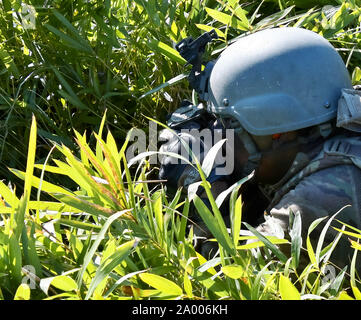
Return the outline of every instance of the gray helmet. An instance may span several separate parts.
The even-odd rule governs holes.
[[[339,97],[343,88],[352,88],[349,74],[340,56],[330,43],[321,36],[305,29],[284,27],[264,30],[241,38],[224,50],[214,65],[209,78],[208,91],[209,97],[208,110],[221,118],[232,118],[238,121],[241,127],[246,131],[254,135],[267,135],[296,130],[324,123],[336,117]]]

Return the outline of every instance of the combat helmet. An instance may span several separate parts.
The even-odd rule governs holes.
[[[336,117],[338,103],[341,93],[341,89],[352,88],[350,77],[345,65],[338,53],[328,41],[321,36],[309,30],[285,27],[264,30],[241,38],[224,50],[214,65],[209,78],[208,91],[209,99],[208,110],[222,118],[230,117],[237,120],[242,128],[254,135],[267,135],[301,129],[326,122]]]

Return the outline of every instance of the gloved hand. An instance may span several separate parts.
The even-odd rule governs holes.
[[[166,155],[162,159],[159,174],[159,178],[163,180],[167,180],[167,186],[172,189],[177,189],[180,187],[186,188],[191,184],[199,180],[200,178],[198,171],[193,167],[191,165],[180,159]],[[176,135],[171,131],[167,129],[162,130],[159,136],[159,140],[163,143],[160,148],[160,152],[169,152],[184,156],[188,161],[192,162],[191,156],[190,156],[178,137],[179,137],[191,148],[197,143],[202,144],[200,140],[189,134],[182,132],[181,129],[193,129],[200,130],[200,125],[195,122],[188,122],[181,128],[173,130],[178,135]],[[194,155],[199,159],[204,155],[200,147],[199,153]]]
[[[160,132],[159,140],[164,143],[160,148],[160,152],[169,152],[178,154],[194,164],[194,167],[182,160],[168,155],[162,156],[159,177],[160,179],[167,180],[167,185],[169,188],[176,189],[183,187],[186,191],[189,185],[200,180],[200,176],[196,168],[191,156],[184,145],[186,143],[193,154],[198,160],[202,164],[207,153],[217,141],[213,141],[216,137],[213,130],[219,130],[218,135],[223,133],[223,129],[219,122],[212,119],[204,127],[204,118],[203,121],[188,121],[172,130],[165,129]],[[217,175],[216,170],[217,166],[224,166],[224,164],[219,164],[222,150],[219,150],[216,157],[219,161],[215,161],[213,168],[207,179],[211,184],[219,180],[230,181],[230,176]],[[203,129],[208,129],[208,131],[202,132]]]

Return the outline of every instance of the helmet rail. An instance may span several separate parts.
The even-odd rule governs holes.
[[[204,33],[195,40],[191,37],[186,38],[182,40],[176,45],[176,49],[180,54],[187,62],[187,65],[192,65],[191,71],[188,77],[188,81],[191,87],[200,95],[200,99],[205,100],[204,94],[207,88],[207,83],[206,79],[208,78],[210,73],[208,68],[202,72],[202,67],[203,63],[202,58],[205,51],[206,45],[214,39],[218,38],[216,31],[214,29],[209,32]]]

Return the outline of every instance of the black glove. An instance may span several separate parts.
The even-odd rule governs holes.
[[[159,174],[159,178],[167,181],[166,186],[172,189],[177,189],[181,187],[187,188],[190,184],[199,180],[200,179],[198,171],[193,167],[191,165],[180,159],[166,155],[162,159]],[[167,129],[162,130],[158,139],[163,143],[160,148],[160,152],[169,152],[184,156],[188,161],[192,162],[191,156],[187,155],[187,151],[178,137],[180,137],[192,150],[192,145],[200,142],[195,138],[188,134],[182,133],[180,128],[174,130],[177,135]],[[187,122],[181,129],[200,129],[200,125],[195,122]],[[203,155],[197,154],[198,159]]]
[[[182,106],[169,116],[168,125],[173,131],[166,129],[161,131],[159,139],[163,143],[159,150],[162,152],[171,152],[185,157],[188,161],[193,162],[191,157],[182,143],[179,138],[181,138],[189,147],[200,163],[202,163],[207,152],[213,145],[214,136],[213,131],[217,129],[223,129],[219,122],[211,115],[201,108],[193,106],[187,101],[182,103]],[[200,180],[200,176],[197,170],[192,166],[177,158],[166,155],[162,157],[159,174],[159,178],[163,180],[167,180],[167,188],[176,189],[183,187],[186,191],[189,185]],[[215,170],[215,165],[207,179],[211,183],[220,179],[228,181],[229,177],[221,176],[217,176]],[[200,133],[205,128],[210,129],[211,137],[211,142],[198,134],[192,135],[191,130],[196,130]]]

